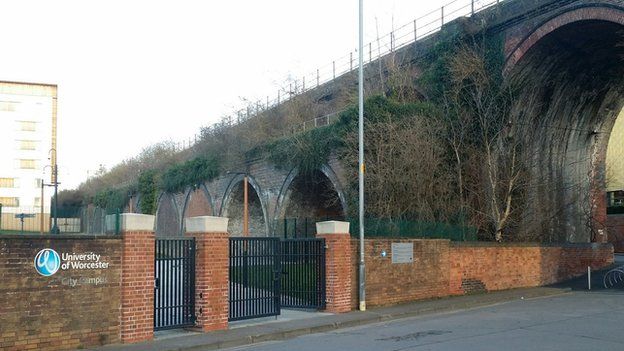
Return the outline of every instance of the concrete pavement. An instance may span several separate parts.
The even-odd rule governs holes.
[[[210,350],[249,345],[269,341],[284,340],[313,333],[320,333],[386,321],[430,314],[455,311],[498,304],[504,302],[520,300],[526,300],[540,297],[553,296],[569,293],[571,289],[565,288],[530,288],[504,291],[485,294],[462,296],[416,302],[408,304],[374,309],[363,312],[356,311],[343,314],[329,315],[325,314],[309,318],[278,321],[258,325],[254,324],[210,333],[191,333],[172,335],[149,342],[126,345],[110,345],[91,350],[108,351],[147,351]]]
[[[516,300],[491,306],[455,312],[410,318],[304,336],[284,341],[276,341],[236,348],[236,350],[278,351],[354,350],[369,351],[387,350],[476,351],[499,350],[564,350],[569,351],[582,350],[619,351],[624,350],[624,334],[621,329],[624,324],[624,291],[610,292],[604,290],[600,292],[577,292],[537,299]]]

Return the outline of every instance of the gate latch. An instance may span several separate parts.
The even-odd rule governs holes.
[[[155,289],[159,289],[159,278],[155,278],[154,283],[154,287]]]

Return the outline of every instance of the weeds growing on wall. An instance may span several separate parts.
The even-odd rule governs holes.
[[[210,181],[218,175],[220,170],[217,158],[213,155],[207,155],[204,157],[198,157],[172,166],[163,173],[161,177],[161,188],[165,191],[171,193],[179,192],[190,186],[196,186],[204,182]]]
[[[138,180],[138,191],[140,198],[140,210],[142,214],[155,214],[156,208],[156,172],[153,170],[148,170],[141,173]]]

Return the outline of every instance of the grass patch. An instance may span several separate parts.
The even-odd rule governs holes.
[[[316,265],[313,263],[289,263],[281,266],[282,272],[280,281],[281,295],[286,295],[295,299],[299,299],[305,301],[316,301],[317,279]],[[246,279],[248,287],[270,290],[274,289],[274,265],[248,266],[245,280],[245,267],[230,267],[230,281],[243,285]]]

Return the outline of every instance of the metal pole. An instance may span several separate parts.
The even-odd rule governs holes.
[[[40,234],[43,235],[44,221],[44,182],[42,177],[41,182],[41,192],[40,211]]]
[[[243,236],[247,237],[249,236],[248,225],[248,179],[246,175],[244,178],[244,210],[243,217],[244,215],[243,226]]]
[[[354,70],[353,69],[353,56],[352,54],[354,53],[350,52],[350,71]]]
[[[418,40],[417,31],[417,21],[415,20],[413,21],[414,29],[414,41],[417,41]]]
[[[58,165],[54,163],[54,218],[52,232],[55,234],[59,234],[59,230],[57,225],[58,213]]]
[[[444,6],[442,6],[441,9],[441,24],[443,27],[444,23]]]
[[[244,209],[243,217],[244,215],[243,224],[243,237],[249,237],[248,224],[248,179],[245,174],[244,181]],[[247,241],[245,241],[244,244],[243,279],[243,283],[244,287],[248,287],[248,274],[249,276],[248,268],[249,264],[248,263],[249,258],[248,254],[248,250]]]
[[[474,16],[474,0],[471,0],[471,16]]]
[[[358,125],[359,129],[359,202],[359,244],[360,249],[359,274],[359,307],[360,311],[366,311],[365,290],[365,272],[364,249],[364,173],[365,169],[364,158],[364,145],[363,138],[364,134],[363,121],[364,104],[363,71],[363,0],[359,0],[359,82],[358,86],[359,104],[359,121]]]

